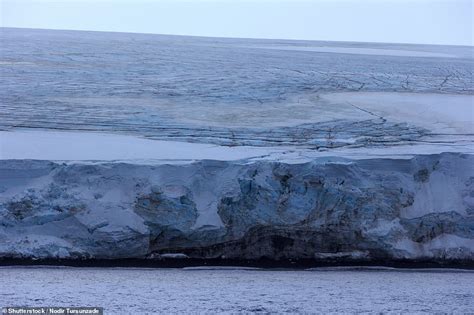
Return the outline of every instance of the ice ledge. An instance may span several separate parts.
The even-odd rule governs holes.
[[[446,139],[441,139],[431,142],[404,141],[368,146],[358,144],[329,148],[306,146],[299,147],[289,146],[268,147],[250,146],[230,146],[172,141],[153,140],[127,135],[81,132],[59,132],[39,130],[35,131],[15,130],[17,131],[0,131],[0,160],[36,160],[59,161],[70,163],[119,162],[137,164],[187,164],[197,161],[207,160],[228,161],[239,161],[245,163],[260,161],[272,161],[296,164],[317,161],[340,161],[344,159],[359,159],[382,158],[409,159],[417,155],[450,152],[474,154],[474,148],[471,137],[461,137],[451,136]]]

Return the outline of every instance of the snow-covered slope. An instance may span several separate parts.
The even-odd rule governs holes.
[[[280,259],[284,258],[395,259],[474,260],[474,156],[446,152],[439,155],[418,156],[411,159],[374,159],[331,162],[315,159],[312,163],[292,164],[263,161],[251,163],[208,160],[178,165],[143,165],[120,163],[59,163],[29,160],[4,160],[0,162],[1,175],[0,220],[0,257],[70,258],[86,257],[103,258],[145,258],[167,253],[178,253],[197,258]]]

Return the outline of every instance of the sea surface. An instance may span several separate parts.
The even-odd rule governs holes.
[[[1,283],[0,290],[0,306],[95,306],[104,307],[105,314],[201,313],[316,313],[339,312],[440,313],[474,313],[474,272],[458,270],[343,269],[281,270],[217,268],[159,269],[129,268],[24,267],[1,267],[0,274]]]

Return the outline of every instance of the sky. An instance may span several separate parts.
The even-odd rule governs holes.
[[[0,0],[0,26],[7,27],[110,31],[203,36],[290,39],[405,43],[473,45],[473,27],[474,12],[472,0],[154,0]]]

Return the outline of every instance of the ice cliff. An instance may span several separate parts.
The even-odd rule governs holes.
[[[385,259],[470,260],[474,260],[474,156],[455,153],[416,156],[410,159],[316,159],[309,163],[290,164],[267,161],[203,161],[179,164],[135,164],[104,162],[63,163],[29,160],[0,160],[0,256],[4,258],[155,258],[165,254],[183,254],[193,258],[285,259],[294,258],[378,260]]]
[[[474,125],[473,47],[397,44],[207,38],[134,34],[1,28],[0,33],[0,193],[0,260],[17,259],[74,259],[85,258],[108,259],[136,258],[150,261],[189,257],[215,260],[262,260],[361,261],[458,262],[474,264]]]

